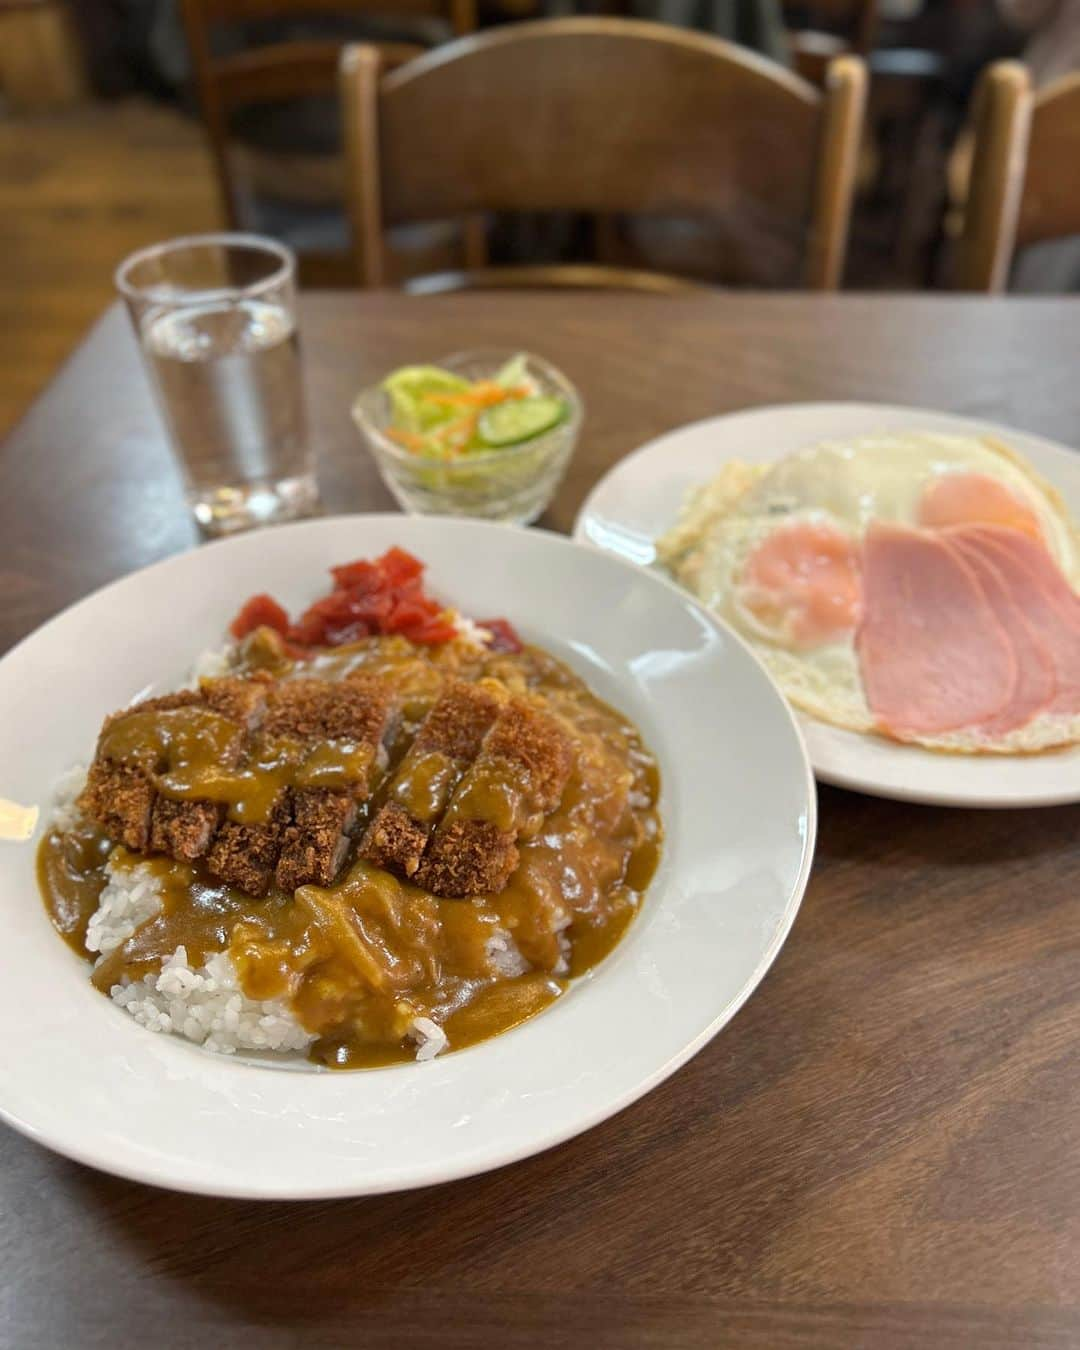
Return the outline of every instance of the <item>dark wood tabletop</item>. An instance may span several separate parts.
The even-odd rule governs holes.
[[[792,935],[765,982],[731,1024],[679,1073],[633,1107],[570,1143],[487,1176],[397,1196],[315,1203],[246,1203],[176,1195],[90,1172],[9,1131],[0,1131],[0,1347],[40,1350],[141,1342],[158,1350],[204,1347],[639,1347],[931,1347],[1077,1346],[1080,1340],[1080,812],[1074,808],[979,813],[896,804],[822,788],[817,865]],[[588,410],[583,442],[546,524],[567,531],[586,492],[609,465],[644,441],[683,422],[760,403],[849,398],[919,404],[994,419],[1070,442],[1080,441],[1080,301],[921,297],[478,295],[449,298],[315,294],[304,299],[303,336],[320,476],[328,510],[356,511],[391,507],[350,425],[350,395],[389,367],[474,345],[529,346],[552,358],[580,385]],[[110,311],[0,451],[0,652],[62,607],[108,580],[197,542],[123,315]]]

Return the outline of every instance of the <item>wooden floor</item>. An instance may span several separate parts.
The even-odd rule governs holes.
[[[112,276],[115,266],[132,249],[171,235],[217,227],[221,223],[210,165],[198,126],[175,112],[139,101],[91,105],[62,113],[18,118],[0,115],[0,372],[0,436],[14,423],[113,294]]]

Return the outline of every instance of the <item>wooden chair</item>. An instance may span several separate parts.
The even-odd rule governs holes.
[[[256,106],[337,95],[339,66],[346,39],[283,40],[226,55],[214,54],[217,31],[266,20],[354,16],[372,19],[399,19],[403,27],[431,18],[448,20],[454,35],[470,32],[475,28],[475,0],[315,0],[183,0],[183,14],[194,78],[228,227],[239,230],[246,227],[244,194],[230,148],[231,120],[238,111]],[[354,268],[346,253],[342,258],[317,254],[300,257],[302,278],[315,283],[350,281]],[[428,49],[419,42],[378,42],[375,48],[384,70],[398,66]],[[341,161],[329,164],[330,173],[321,176],[340,203]],[[291,177],[286,164],[282,176]]]
[[[1033,92],[1027,67],[1015,61],[1002,61],[987,69],[973,99],[974,152],[958,256],[958,283],[962,289],[999,292],[1006,289],[1015,249],[1080,233],[1080,73],[1074,73]]]
[[[878,0],[794,0],[788,0],[782,7],[787,25],[792,64],[797,73],[815,85],[823,86],[830,63],[841,54],[854,53],[866,59],[871,53],[879,25]]]
[[[361,45],[347,49],[342,68],[348,200],[361,285],[386,284],[385,231],[402,222],[469,217],[488,212],[575,212],[714,218],[741,212],[754,229],[782,222],[800,236],[802,285],[819,289],[836,288],[843,265],[865,91],[864,68],[855,56],[834,62],[824,93],[770,62],[710,36],[650,23],[610,18],[570,18],[501,27],[443,47],[381,77],[377,52]],[[599,274],[546,269],[532,272],[533,282],[561,285],[598,284]],[[503,279],[496,268],[453,284],[523,284],[522,268]],[[607,280],[657,289],[657,279],[628,275]],[[468,262],[475,268],[484,264],[482,240]]]
[[[0,0],[0,94],[7,112],[37,112],[70,106],[86,98],[87,86],[82,57],[66,5],[57,0]]]

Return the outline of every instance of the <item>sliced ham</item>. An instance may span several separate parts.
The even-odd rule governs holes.
[[[971,472],[953,471],[933,477],[923,489],[918,506],[918,518],[921,525],[934,529],[970,524],[994,524],[1020,531],[1036,539],[1042,539],[1042,532],[1036,512],[1008,486],[990,475]]]
[[[1055,674],[1056,692],[1046,707],[1048,712],[1070,716],[1080,714],[1080,600],[1044,545],[1016,531],[993,525],[959,527],[945,532],[970,554],[974,553],[990,562],[1003,579],[1014,605],[1020,609],[1036,640],[1049,657]]]
[[[875,521],[866,532],[862,558],[864,615],[855,639],[868,704],[883,729],[895,735],[935,735],[987,722],[1008,708],[1018,684],[1018,662],[1011,643],[970,566],[943,535]]]
[[[949,540],[973,569],[989,604],[1012,646],[1018,665],[1016,686],[1010,700],[999,713],[979,725],[979,731],[989,736],[1002,736],[1026,724],[1050,705],[1057,692],[1057,681],[1052,657],[1046,645],[1029,622],[999,567],[986,553],[966,542],[964,530],[951,531]]]

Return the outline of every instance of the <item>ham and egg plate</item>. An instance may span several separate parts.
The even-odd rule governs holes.
[[[1057,494],[1015,453],[990,438],[937,434],[895,434],[824,443],[760,467],[730,461],[715,479],[692,492],[675,527],[657,542],[657,557],[675,578],[749,640],[792,703],[835,725],[955,753],[1032,752],[1080,741],[1080,538]]]

